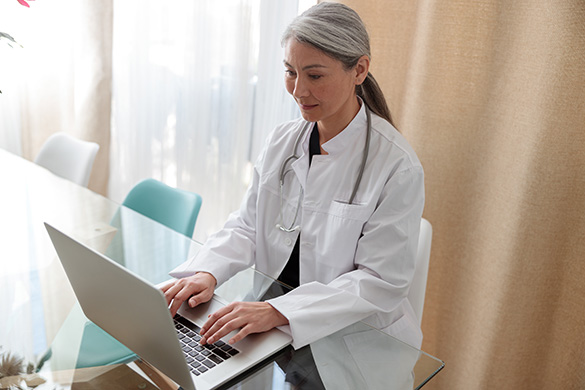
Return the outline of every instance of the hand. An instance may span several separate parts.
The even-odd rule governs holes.
[[[201,303],[207,302],[212,298],[217,281],[214,276],[206,272],[199,272],[194,275],[174,281],[161,288],[165,296],[168,305],[170,305],[171,316],[174,316],[183,302],[188,301],[189,307],[194,307]]]
[[[200,333],[202,337],[201,344],[211,343],[215,342],[232,331],[239,328],[241,329],[236,335],[229,340],[229,344],[233,344],[239,341],[249,334],[263,332],[267,331],[275,327],[288,324],[288,319],[267,302],[233,302],[212,314],[203,326]]]

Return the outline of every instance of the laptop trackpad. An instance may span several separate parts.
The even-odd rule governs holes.
[[[194,308],[190,308],[185,301],[178,311],[177,313],[193,322],[200,327],[207,321],[209,315],[224,307],[225,303],[221,302],[219,297],[215,296],[209,301],[205,303],[199,305]]]

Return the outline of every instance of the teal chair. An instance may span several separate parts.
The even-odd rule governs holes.
[[[195,225],[202,202],[201,196],[195,193],[171,187],[155,179],[145,179],[134,186],[123,201],[123,205],[140,213],[188,237],[192,237]]]
[[[134,186],[124,200],[123,205],[144,215],[188,237],[192,237],[196,221],[203,200],[198,194],[174,188],[154,179],[145,179]],[[136,355],[130,350],[120,343],[107,333],[91,322],[86,322],[76,366],[78,368],[100,366],[104,365],[126,363],[136,359]]]

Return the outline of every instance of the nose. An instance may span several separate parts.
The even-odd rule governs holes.
[[[306,97],[309,95],[309,90],[307,86],[307,84],[304,78],[304,77],[297,76],[294,82],[294,88],[292,93],[294,97],[298,99]]]

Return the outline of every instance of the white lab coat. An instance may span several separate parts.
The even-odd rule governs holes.
[[[304,192],[297,221],[301,227],[300,256],[300,286],[288,294],[267,301],[289,319],[289,325],[280,328],[293,336],[293,348],[298,348],[362,320],[416,347],[420,347],[422,334],[411,305],[406,298],[414,271],[415,256],[424,201],[423,169],[415,153],[405,139],[386,121],[372,113],[372,128],[369,153],[362,180],[353,203],[348,203],[359,169],[364,149],[367,123],[364,104],[349,126],[322,146],[328,155],[315,155],[309,168],[309,130],[304,136],[297,151],[298,159],[287,166],[293,169],[285,178],[283,193],[283,223],[288,226],[293,221],[301,186]],[[299,119],[279,126],[270,135],[263,151],[255,164],[254,176],[240,209],[231,215],[223,228],[209,238],[197,255],[171,272],[172,277],[186,277],[200,270],[212,273],[220,284],[242,269],[254,265],[256,269],[274,278],[278,277],[288,260],[299,232],[287,233],[275,227],[280,222],[281,200],[279,186],[279,174],[282,162],[291,155],[294,143],[306,121]]]

